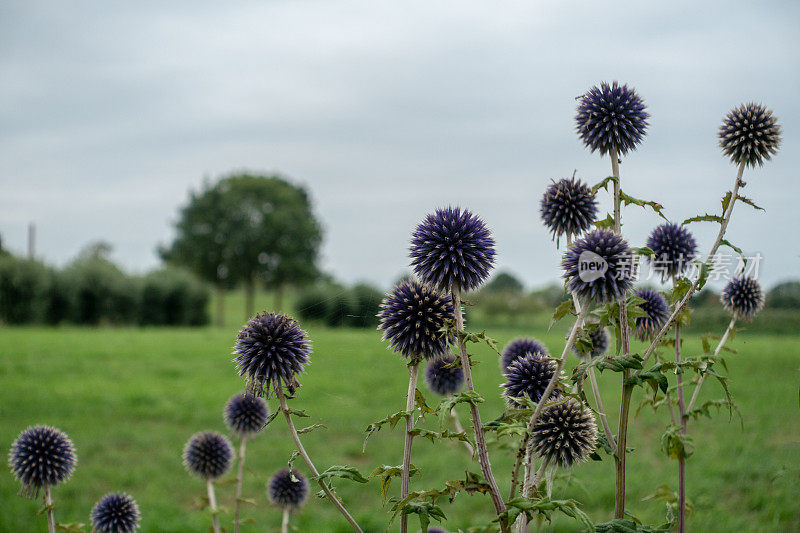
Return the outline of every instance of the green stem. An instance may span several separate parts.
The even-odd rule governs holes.
[[[406,420],[406,428],[404,440],[403,462],[401,476],[401,500],[405,499],[409,494],[411,457],[413,437],[411,433],[414,428],[414,420],[415,398],[419,364],[419,357],[415,357],[408,366],[409,372],[409,383],[407,395],[406,409],[407,413]],[[407,533],[408,527],[408,514],[401,514],[401,523],[400,525],[401,533]]]

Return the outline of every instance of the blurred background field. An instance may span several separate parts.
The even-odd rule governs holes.
[[[34,423],[53,424],[67,431],[76,444],[80,462],[72,480],[55,491],[59,521],[87,520],[92,504],[106,491],[123,488],[136,496],[143,511],[143,531],[203,531],[209,517],[195,508],[203,492],[203,484],[184,473],[179,455],[190,434],[203,429],[224,430],[221,413],[225,400],[243,387],[230,358],[239,321],[234,318],[244,296],[234,293],[226,302],[230,323],[223,328],[7,327],[0,332],[0,449],[7,449],[19,431]],[[697,450],[688,463],[689,497],[695,508],[690,524],[694,531],[787,531],[800,529],[800,513],[796,500],[800,477],[800,422],[797,417],[797,373],[800,336],[743,331],[730,344],[739,352],[728,356],[732,390],[744,424],[724,413],[690,428]],[[406,376],[402,361],[388,351],[374,329],[332,328],[320,324],[309,328],[315,351],[294,407],[311,413],[308,424],[321,423],[328,427],[303,436],[308,449],[321,469],[334,464],[352,464],[365,474],[381,464],[399,464],[403,432],[382,430],[371,438],[364,455],[360,452],[367,425],[403,407]],[[632,426],[629,495],[632,513],[647,522],[660,522],[664,515],[664,503],[642,499],[656,491],[664,479],[674,485],[675,463],[664,458],[659,441],[668,414],[645,408]],[[258,503],[246,513],[255,520],[244,531],[278,531],[280,516],[265,500],[265,479],[288,460],[293,446],[279,419],[248,447],[246,494]],[[576,496],[594,520],[606,520],[613,501],[613,461],[606,460],[577,467],[570,479],[557,482],[555,496]],[[432,444],[420,439],[415,445],[414,462],[424,470],[424,477],[413,480],[413,487],[432,488],[477,467],[455,443]],[[17,533],[42,530],[44,517],[32,518],[41,503],[20,498],[11,474],[0,475],[0,530]],[[336,487],[368,531],[384,531],[389,516],[381,512],[378,482],[360,485],[342,481]],[[502,413],[497,356],[485,346],[476,346],[476,388],[487,398],[481,409],[485,421]],[[446,510],[450,531],[488,520],[490,507],[483,497],[461,495]],[[330,505],[314,498],[293,521],[299,530],[347,531],[345,525]],[[493,328],[488,332],[502,343],[521,333],[538,337],[554,352],[563,344],[564,324],[547,331],[548,316],[540,315],[527,327]],[[490,449],[503,492],[508,490],[511,451]],[[599,376],[606,407],[615,412],[618,373]],[[721,398],[721,389],[711,382],[703,389],[702,398]],[[232,487],[218,489],[222,506],[232,506]],[[558,518],[556,531],[578,531],[577,524]],[[687,354],[700,349],[699,337],[692,335],[686,339]],[[265,295],[257,300],[259,310],[271,304]],[[421,385],[432,405],[437,399]],[[222,516],[230,527],[231,513]],[[640,389],[634,404],[644,396]]]

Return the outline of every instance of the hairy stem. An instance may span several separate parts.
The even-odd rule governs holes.
[[[409,492],[411,456],[413,437],[411,433],[414,428],[414,414],[410,412],[415,410],[415,398],[419,364],[419,358],[415,357],[408,366],[409,372],[409,383],[407,395],[406,410],[409,414],[406,415],[406,429],[404,439],[403,459],[401,477],[401,500],[406,498]],[[407,533],[408,527],[408,514],[402,514],[400,528],[402,533]]]
[[[212,521],[213,529],[214,533],[219,533],[221,532],[217,510],[218,510],[217,505],[213,480],[209,478],[207,481],[207,491],[209,506],[211,510],[212,516]]]
[[[457,433],[466,433],[466,432],[461,422],[455,407],[451,409],[450,414],[453,421],[454,426]],[[464,440],[463,443],[470,454],[470,455],[474,456],[474,449],[470,443]]]
[[[511,485],[509,493],[509,501],[515,497],[517,488],[519,483],[519,472],[523,462],[526,458],[527,442],[530,436],[526,433],[522,439],[516,454],[515,463],[512,472],[512,476]],[[526,473],[527,471],[527,464],[526,466]]]
[[[681,433],[686,434],[685,407],[683,385],[683,379],[682,372],[680,368],[681,358],[681,349],[680,324],[676,324],[675,331],[675,361],[678,366],[676,378],[677,382],[677,395],[679,412],[681,424]],[[679,533],[685,533],[686,505],[686,486],[685,467],[686,460],[684,454],[680,454],[678,459],[679,463],[679,500],[678,529]]]
[[[56,533],[55,525],[54,510],[51,487],[46,485],[44,495],[44,504],[45,506],[48,524],[48,533]]]
[[[470,402],[470,408],[477,454],[483,477],[489,485],[491,498],[498,516],[505,512],[506,508],[493,474],[489,458],[480,414],[477,406],[474,402]],[[465,381],[465,389],[469,392],[474,392],[470,361],[464,338],[461,334],[464,329],[460,292],[455,286],[451,291],[452,302],[454,311],[456,331],[461,363]],[[501,521],[501,528],[504,532],[508,530],[508,525]]]
[[[284,393],[280,384],[276,384],[275,389],[276,395],[279,401],[280,409],[283,413],[288,427],[298,453],[304,461],[307,467],[314,477],[319,478],[319,473],[306,451],[301,442],[295,426],[291,418],[291,412],[288,407]],[[317,482],[327,497],[345,518],[354,530],[360,533],[363,533],[361,528],[347,510],[339,499],[331,490],[323,480],[317,479]]]
[[[285,508],[283,511],[281,529],[281,533],[288,533],[289,527],[289,522],[290,512],[288,508]]]
[[[714,359],[718,356],[734,327],[736,322],[736,318],[732,318],[726,330],[720,340],[714,352]],[[700,389],[705,379],[707,374],[702,374],[699,379],[685,413],[684,416],[688,416],[687,413],[690,413],[693,409],[699,394]]]
[[[244,468],[245,463],[246,443],[247,437],[241,436],[240,440],[239,455],[239,461],[237,473],[235,497],[236,497],[234,517],[234,533],[239,533],[240,527],[240,517]]]

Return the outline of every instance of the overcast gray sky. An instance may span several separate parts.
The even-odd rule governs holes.
[[[587,153],[574,134],[575,97],[602,80],[618,80],[634,86],[649,106],[651,125],[646,141],[620,165],[624,190],[635,196],[659,200],[674,221],[719,209],[719,198],[730,187],[736,170],[717,149],[716,130],[723,116],[736,104],[755,99],[773,108],[784,128],[783,148],[771,163],[745,173],[745,194],[767,209],[766,214],[739,205],[729,229],[730,241],[765,257],[760,274],[766,284],[800,275],[798,126],[800,117],[800,2],[505,2],[358,1],[156,2],[5,2],[0,3],[0,231],[5,245],[22,254],[29,221],[37,223],[39,257],[57,265],[67,262],[88,242],[102,238],[114,244],[114,258],[130,270],[143,271],[158,264],[155,247],[170,240],[177,210],[202,180],[238,169],[278,171],[309,187],[326,230],[323,265],[340,279],[387,284],[406,268],[408,238],[417,221],[437,206],[460,204],[481,215],[496,234],[500,263],[533,287],[557,278],[559,255],[537,215],[540,196],[550,180],[573,174],[593,182],[609,174],[609,159]],[[625,233],[639,246],[659,219],[635,207],[624,210]],[[703,223],[692,227],[703,248],[710,246],[716,227]]]

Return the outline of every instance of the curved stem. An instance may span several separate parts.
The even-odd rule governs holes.
[[[234,533],[239,533],[240,525],[240,516],[242,493],[243,480],[247,437],[241,435],[240,439],[239,456],[239,461],[237,475],[237,481],[235,494],[236,500],[235,504],[234,525]]]
[[[288,508],[284,508],[282,518],[281,533],[288,533],[290,512]]]
[[[319,473],[306,451],[301,442],[295,426],[291,418],[291,413],[287,405],[285,396],[280,384],[276,384],[275,389],[276,395],[279,401],[280,409],[283,413],[296,448],[312,475],[317,478],[317,482],[327,497],[345,518],[356,532],[363,533],[363,531],[338,498],[323,480],[319,479]]]
[[[411,433],[414,427],[414,414],[411,412],[415,410],[415,398],[419,364],[419,358],[417,357],[408,365],[409,373],[409,383],[407,395],[406,410],[408,414],[406,416],[406,428],[404,442],[403,460],[401,476],[401,500],[405,499],[409,494],[411,456],[413,437]],[[407,533],[408,527],[408,514],[402,514],[400,528],[402,533]]]
[[[525,458],[526,460],[527,442],[530,436],[526,433],[523,437],[517,452],[514,466],[512,472],[512,480],[508,499],[510,500],[515,497],[517,488],[519,481],[519,471]],[[527,463],[525,472],[527,474]]]
[[[477,405],[473,402],[469,402],[478,458],[483,476],[490,488],[490,495],[497,514],[499,515],[505,512],[506,508],[493,474],[489,458],[479,411]],[[451,291],[452,302],[453,306],[457,339],[461,363],[465,381],[465,391],[474,392],[470,361],[464,338],[461,334],[464,329],[460,292],[455,286]],[[508,530],[508,525],[501,521],[501,528],[504,532]]]
[[[466,433],[466,432],[461,422],[455,407],[451,409],[450,414],[454,424],[457,433]],[[470,443],[464,440],[463,443],[470,454],[470,455],[474,456],[474,449]]]
[[[726,330],[720,340],[714,352],[714,359],[718,356],[722,348],[726,342],[736,323],[736,318],[732,318]],[[689,414],[693,409],[695,404],[701,387],[707,375],[703,373],[700,377],[686,410]]]
[[[612,453],[616,453],[616,442],[612,433],[602,401],[596,376],[593,367],[590,367],[588,373],[590,384],[597,406],[597,410],[599,414],[608,442],[612,449]]]
[[[212,515],[212,521],[213,529],[214,533],[220,533],[221,531],[219,522],[219,518],[217,512],[217,504],[213,482],[213,480],[209,478],[207,481],[207,491],[209,503]]]
[[[51,488],[52,487],[46,485],[44,495],[44,505],[45,505],[48,524],[48,533],[55,533],[55,523],[53,502]]]

